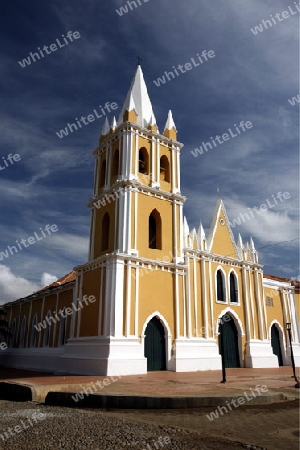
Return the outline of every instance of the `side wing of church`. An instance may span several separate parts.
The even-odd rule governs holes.
[[[78,374],[101,375],[140,374],[155,370],[191,371],[220,369],[219,333],[221,320],[226,367],[274,367],[290,364],[290,352],[286,323],[291,323],[293,347],[296,364],[300,365],[299,322],[299,283],[286,279],[263,274],[254,242],[243,243],[241,236],[235,241],[222,199],[217,203],[210,231],[207,237],[201,224],[198,230],[190,230],[183,212],[184,198],[180,185],[180,155],[183,145],[177,141],[177,131],[170,110],[162,135],[158,129],[141,68],[138,66],[118,121],[114,119],[110,127],[106,119],[97,147],[94,151],[95,161],[94,191],[88,205],[91,211],[89,261],[75,268],[71,273],[39,292],[7,304],[6,309],[12,335],[7,350],[0,353],[0,362],[8,366]]]

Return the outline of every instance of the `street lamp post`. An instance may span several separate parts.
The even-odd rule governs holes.
[[[224,348],[223,329],[223,323],[222,318],[220,318],[218,319],[219,329],[219,334],[221,353],[222,371],[222,379],[221,383],[226,383],[226,376],[225,361]]]
[[[291,332],[291,323],[286,323],[286,329],[288,332],[290,347],[291,355],[291,359],[293,371],[293,376],[295,379],[297,381],[295,369],[295,363],[294,358],[292,345]]]

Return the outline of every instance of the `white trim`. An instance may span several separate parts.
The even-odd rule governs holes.
[[[206,340],[209,336],[208,328],[208,324],[207,297],[206,274],[205,259],[201,259],[200,264],[201,275],[202,295],[202,304],[204,308],[204,318],[205,336]]]
[[[195,324],[196,333],[194,333],[197,338],[198,336],[198,297],[197,278],[197,274],[196,259],[193,259],[193,275],[194,303]],[[190,282],[189,285],[189,294],[191,297],[190,286]],[[190,267],[190,262],[188,258],[188,267]],[[187,272],[187,278],[190,271],[189,269]]]
[[[216,268],[215,273],[215,302],[221,304],[226,304],[228,303],[227,292],[227,285],[226,281],[227,277],[226,278],[226,273],[220,265]],[[219,270],[220,270],[222,274],[223,284],[223,293],[225,300],[226,301],[222,301],[218,300],[218,289],[217,278],[217,274]]]
[[[250,296],[250,302],[252,319],[253,333],[254,340],[258,339],[257,338],[256,331],[255,309],[254,306],[254,302],[253,297],[254,295],[251,276],[252,275],[250,270],[248,270],[248,281]]]
[[[163,315],[158,311],[154,311],[156,312],[151,313],[144,322],[142,329],[141,335],[143,336],[145,335],[145,331],[148,324],[154,317],[156,317],[160,320],[163,325],[165,329],[167,337],[172,336],[170,328],[167,321]]]
[[[155,139],[153,136],[151,140],[149,140],[149,141],[151,148],[150,147],[151,159],[151,164],[150,174],[151,175],[152,172],[152,177],[150,176],[150,177],[151,186],[155,186],[156,183],[154,182],[156,181],[153,176],[153,174],[155,174],[156,169],[155,165],[156,166],[155,162],[157,161],[157,155],[155,155],[155,148],[153,147],[156,147],[155,143]],[[151,179],[152,178],[152,181]]]
[[[166,319],[159,311],[154,312],[148,316],[142,328],[141,339],[142,345],[144,350],[145,340],[145,333],[148,323],[154,318],[155,318],[159,319],[165,331],[165,339],[166,361],[166,366],[167,370],[170,370],[171,364],[171,356],[172,340],[172,336],[170,328]]]
[[[290,312],[291,320],[293,328],[294,334],[294,341],[295,343],[299,343],[300,341],[300,331],[298,323],[298,318],[296,312],[295,301],[295,297],[293,291],[289,291],[288,296],[288,303]]]
[[[282,306],[283,322],[285,323],[289,322],[287,314],[286,304],[285,299],[285,295],[283,290],[280,290],[280,298]]]
[[[76,337],[79,337],[80,335],[81,316],[81,308],[80,308],[78,313],[77,320],[77,324]],[[80,276],[79,289],[78,296],[78,300],[82,301],[82,295],[83,277],[83,273],[81,272]]]
[[[73,298],[72,296],[73,303],[77,310],[78,299],[78,274],[76,274],[76,280],[75,285],[73,288]],[[71,318],[70,329],[70,338],[73,338],[75,333],[75,326],[77,314],[76,313],[77,311],[76,312],[72,314]]]
[[[102,172],[102,162],[100,158],[100,155],[95,155],[95,168],[94,179],[95,181],[94,192],[97,196],[99,192],[99,185],[100,179],[99,181],[100,175],[101,170]]]
[[[57,347],[61,347],[65,345],[66,339],[67,322],[67,318],[68,316],[63,317],[63,315],[60,320],[59,333],[58,339],[58,343]],[[64,326],[65,334],[65,336],[64,343],[61,342],[62,334],[62,330]],[[62,312],[63,314],[66,308],[66,307],[63,307]]]
[[[138,172],[139,166],[139,137],[138,133],[135,133],[135,166],[135,171],[134,173],[137,178],[138,176],[139,170]]]
[[[262,273],[258,273],[259,282],[259,286],[262,302],[263,314],[264,332],[264,338],[268,337],[267,336],[267,314],[265,300],[265,293],[263,283],[263,275]]]
[[[137,338],[139,334],[138,326],[139,310],[139,268],[136,267],[135,270],[135,276],[136,274],[135,282],[136,280],[135,287],[135,316],[134,333]]]
[[[124,318],[126,317],[125,335],[127,338],[130,334],[131,314],[131,264],[127,262],[126,270],[127,268],[126,287],[126,311],[124,311]]]
[[[181,188],[181,179],[180,181],[181,174],[180,169],[181,171],[180,160],[180,152],[175,150],[177,155],[177,186],[177,191],[180,192]],[[172,147],[173,152],[174,151],[174,147]]]
[[[45,296],[43,296],[42,307],[41,312],[40,321],[42,321],[44,316],[45,302]],[[39,333],[38,346],[39,348],[43,346],[41,344],[42,342],[42,334],[41,332]]]
[[[229,307],[228,307],[220,313],[217,318],[216,325],[216,335],[218,335],[219,319],[220,319],[226,314],[230,315],[232,318],[236,327],[238,334],[238,351],[239,355],[240,367],[244,366],[243,360],[244,361],[243,355],[242,338],[245,335],[242,323],[237,313]]]
[[[175,171],[175,154],[172,150],[171,152],[171,175],[172,179],[171,184],[172,193],[177,192],[176,186]]]
[[[258,276],[257,269],[254,269],[254,275],[253,273],[254,279],[254,287],[256,302],[256,307],[258,315],[259,338],[263,340],[264,338],[263,322],[262,313],[262,303],[260,295],[259,286]]]
[[[247,281],[246,276],[247,270],[243,265],[242,270],[242,284],[243,294],[245,315],[245,319],[247,334],[246,332],[247,340],[249,340],[252,338],[251,333],[250,320],[249,305],[248,296]]]
[[[212,330],[214,327],[214,309],[213,292],[213,288],[212,281],[213,283],[212,276],[212,265],[210,260],[208,260],[209,272],[209,296],[210,300],[211,316],[211,324]]]
[[[101,323],[104,323],[103,316],[102,318],[103,303],[103,272],[104,272],[102,267],[100,267],[99,270],[99,277],[100,281],[99,286],[99,299],[98,322],[98,336],[102,335],[101,334]]]
[[[47,321],[46,319],[51,317],[51,312],[52,311],[48,310],[46,316],[45,315],[46,326],[44,330],[43,341],[43,347],[50,347],[49,345],[50,341],[51,331],[50,327],[52,324],[50,325]],[[47,343],[45,342],[48,341]],[[47,336],[47,340],[46,338]]]
[[[180,317],[179,313],[180,309],[179,308],[179,298],[178,279],[177,271],[176,269],[175,276],[175,319],[175,328],[176,338],[177,340],[180,336]]]
[[[229,304],[236,306],[241,306],[240,297],[239,282],[238,284],[239,278],[234,268],[231,268],[228,274],[227,282],[228,284],[228,300]],[[231,291],[230,280],[230,274],[233,273],[235,281],[235,285],[237,293],[237,302],[231,302],[231,298],[230,295]]]
[[[279,320],[273,319],[269,326],[268,333],[268,339],[270,342],[271,345],[271,329],[273,325],[276,325],[279,330],[280,340],[281,349],[283,360],[284,360],[285,351],[287,348],[289,344],[287,344],[285,337],[285,331],[282,326],[278,321]]]
[[[234,310],[229,307],[226,307],[218,316],[215,324],[216,328],[216,335],[218,335],[218,319],[221,319],[223,315],[227,314],[228,313],[233,316],[234,322],[236,326],[238,331],[239,337],[244,337],[245,335],[244,329],[241,321],[238,315]]]
[[[111,156],[112,150],[112,143],[110,142],[107,147],[106,152],[106,163],[107,161],[106,170],[105,187],[104,187],[105,189],[109,186],[111,185],[111,164],[112,154]]]
[[[30,303],[30,309],[28,317],[28,328],[29,328],[31,321],[32,310],[32,306],[33,300],[31,300]],[[29,331],[28,329],[28,334],[27,336],[26,343],[25,347],[29,347],[30,342],[30,338]]]
[[[219,199],[216,205],[211,226],[208,237],[207,241],[208,245],[208,250],[210,253],[214,242],[214,238],[219,224],[219,217],[222,210],[225,217],[227,229],[228,229],[231,241],[236,254],[236,258],[233,259],[238,259],[239,252],[236,244],[234,238],[231,228],[229,220],[225,206],[222,200],[220,199]]]
[[[57,319],[54,324],[53,330],[52,343],[52,347],[55,347],[56,327],[57,329]],[[58,310],[59,293],[58,291],[56,294],[56,299],[55,310],[54,314],[56,314]]]
[[[135,189],[134,194],[134,208],[135,206],[134,213],[134,249],[137,249],[137,245],[138,227],[138,193]]]

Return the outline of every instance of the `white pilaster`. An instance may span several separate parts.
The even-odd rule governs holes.
[[[246,269],[243,265],[242,270],[242,279],[243,293],[245,308],[246,315],[245,313],[246,330],[246,334],[247,340],[248,341],[252,338],[251,334],[250,325],[249,320],[250,322],[249,307],[248,295],[247,282],[246,273]]]
[[[45,296],[43,296],[41,312],[40,321],[43,321],[44,317],[44,313],[45,301]],[[40,331],[38,341],[38,347],[40,347],[41,343],[41,338],[42,334]],[[17,327],[16,330],[17,332]]]
[[[254,299],[253,301],[254,294],[252,286],[252,281],[251,276],[252,274],[250,270],[248,270],[247,273],[248,283],[249,287],[250,299],[250,303],[251,313],[253,332],[253,338],[255,339],[257,338],[256,333],[256,318],[254,304]]]
[[[83,278],[83,274],[81,271],[79,275],[80,277],[79,287],[78,298],[80,300],[82,300],[82,296]],[[81,317],[81,309],[79,309],[78,313],[77,324],[76,337],[79,337],[80,333]]]
[[[194,293],[193,291],[194,297],[193,296],[194,304],[195,324],[196,330],[195,334],[197,338],[198,336],[198,311],[198,290],[197,283],[198,285],[197,274],[196,260],[197,259],[193,258],[193,285]],[[188,274],[190,270],[190,268],[189,270],[190,264],[188,264]]]

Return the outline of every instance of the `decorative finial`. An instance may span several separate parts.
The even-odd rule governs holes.
[[[138,56],[137,55],[137,59],[138,61],[137,66],[141,66],[142,59]]]

